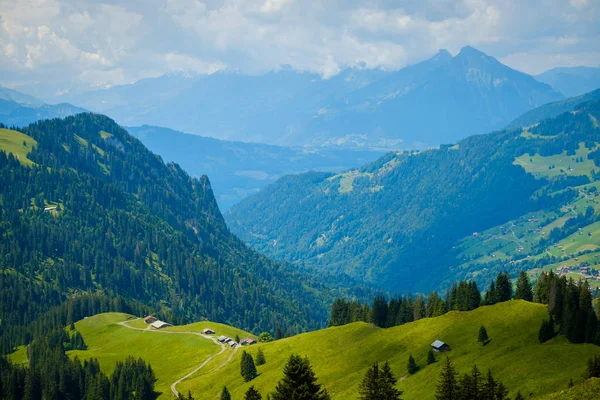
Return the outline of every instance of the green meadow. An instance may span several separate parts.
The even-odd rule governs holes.
[[[34,164],[27,156],[33,147],[37,146],[37,141],[30,137],[22,133],[12,130],[0,128],[0,149],[8,153],[11,153],[19,158],[21,164],[29,166]]]
[[[425,319],[394,328],[382,329],[366,323],[355,323],[340,327],[334,327],[248,348],[254,357],[259,347],[264,351],[268,363],[258,367],[259,377],[245,384],[239,372],[240,351],[235,355],[233,360],[220,370],[203,370],[179,386],[181,391],[205,395],[214,399],[226,385],[234,398],[241,398],[251,384],[264,395],[274,389],[277,382],[282,376],[282,368],[292,352],[309,358],[319,379],[327,388],[334,399],[355,399],[358,385],[368,367],[376,362],[389,361],[399,380],[399,388],[404,391],[404,399],[433,399],[441,367],[441,362],[427,366],[426,357],[430,344],[437,338],[452,345],[452,351],[438,355],[440,361],[446,356],[450,358],[461,374],[469,371],[475,362],[485,373],[489,367],[496,377],[506,384],[514,397],[517,390],[533,398],[543,398],[548,394],[566,389],[570,378],[581,384],[588,357],[600,351],[597,346],[569,344],[564,338],[558,337],[542,345],[536,340],[540,323],[547,314],[546,306],[520,301],[513,301],[492,306],[486,306],[470,312],[452,312],[440,317]],[[477,340],[477,333],[482,323],[486,327],[492,341],[484,348]],[[421,368],[415,375],[408,375],[406,365],[409,354],[413,355]]]
[[[122,361],[128,356],[140,357],[150,363],[157,376],[156,390],[166,396],[171,396],[170,387],[172,383],[200,365],[204,360],[220,351],[221,347],[210,340],[191,334],[168,334],[163,331],[144,330],[144,331],[129,329],[117,323],[133,318],[129,315],[118,313],[104,313],[80,321],[75,324],[76,328],[83,336],[88,349],[68,352],[70,356],[82,359],[97,358],[103,370],[107,373],[111,373],[118,361]],[[144,329],[146,325],[140,320],[133,320],[131,326]]]

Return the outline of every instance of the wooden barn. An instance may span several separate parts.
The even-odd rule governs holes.
[[[156,329],[156,330],[168,327],[171,327],[172,325],[165,322],[164,321],[156,320],[151,325],[152,329]]]
[[[149,315],[144,318],[144,322],[147,324],[150,324],[156,321],[158,319],[151,315]]]
[[[203,329],[202,333],[208,335],[216,334],[215,333],[215,331],[210,328],[207,328]]]

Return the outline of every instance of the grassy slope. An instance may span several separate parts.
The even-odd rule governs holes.
[[[364,323],[357,323],[300,335],[275,342],[251,347],[250,352],[255,355],[259,346],[263,348],[268,364],[257,368],[261,375],[252,382],[263,394],[273,390],[282,373],[283,366],[290,352],[308,356],[320,381],[326,385],[334,399],[355,399],[357,386],[367,367],[376,362],[389,361],[395,373],[402,380],[399,384],[405,399],[432,399],[442,363],[426,366],[426,354],[432,341],[437,338],[452,344],[453,350],[447,354],[462,373],[467,372],[475,362],[483,371],[491,368],[495,376],[506,384],[514,395],[518,389],[527,396],[538,396],[565,389],[571,376],[576,381],[584,373],[587,358],[600,350],[594,345],[572,345],[560,337],[543,345],[538,343],[537,336],[540,323],[546,314],[546,306],[520,301],[514,301],[489,307],[483,307],[472,312],[452,312],[439,318],[427,319],[389,329],[380,329]],[[250,385],[242,381],[239,372],[240,351],[229,365],[218,371],[205,370],[180,385],[179,389],[213,397],[226,385],[230,390],[234,398],[240,398]],[[409,354],[413,354],[422,369],[415,376],[407,376],[406,365]],[[486,327],[492,341],[484,348],[477,341],[478,329],[483,323]]]
[[[72,351],[69,355],[79,357],[80,359],[97,358],[103,370],[109,373],[113,370],[117,361],[122,361],[129,355],[142,358],[151,364],[157,376],[156,390],[169,397],[171,383],[195,368],[211,355],[220,351],[220,347],[208,340],[195,335],[173,334],[167,334],[151,331],[139,331],[128,329],[117,324],[132,317],[126,314],[114,313],[106,313],[91,317],[76,323],[76,328],[83,336],[89,350],[83,351]],[[131,326],[138,327],[145,327],[142,321],[133,321]]]
[[[600,398],[600,379],[596,378],[594,378],[587,380],[580,385],[576,385],[572,388],[556,394],[552,395],[548,398],[558,400],[583,400],[596,399]]]
[[[18,157],[22,164],[28,166],[34,163],[26,157],[32,149],[30,148],[37,146],[37,142],[32,138],[22,133],[12,130],[4,129],[0,129],[0,149],[8,153],[11,153]],[[28,145],[26,146],[22,145],[24,141]]]

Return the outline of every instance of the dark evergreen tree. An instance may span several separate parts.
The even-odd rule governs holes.
[[[262,400],[262,397],[260,393],[253,387],[255,386],[250,386],[250,387],[246,392],[244,398],[244,400]]]
[[[259,366],[263,365],[267,362],[266,361],[262,348],[259,348],[257,353],[256,360],[256,365]]]
[[[504,302],[512,299],[513,295],[513,290],[511,280],[509,274],[506,272],[502,272],[498,274],[496,281],[495,290],[496,302]]]
[[[533,301],[533,293],[530,281],[528,276],[525,271],[521,270],[517,281],[515,295],[515,299],[520,299],[528,301]]]
[[[245,381],[248,382],[254,379],[258,374],[252,356],[245,351],[242,352],[241,363],[241,374]]]
[[[376,326],[381,327],[386,327],[388,319],[388,304],[385,298],[381,296],[377,296],[373,301],[373,305],[371,309],[371,315],[372,321]]]
[[[359,386],[359,399],[364,400],[400,400],[402,392],[397,389],[397,382],[387,361],[380,370],[377,363],[368,369]]]
[[[417,372],[419,368],[415,360],[411,354],[408,359],[407,365],[407,369],[409,374],[413,374]]]
[[[380,398],[380,380],[379,367],[376,362],[373,366],[368,369],[359,386],[358,391],[360,400],[372,400]]]
[[[381,400],[401,400],[402,391],[398,390],[397,385],[397,379],[393,374],[390,367],[387,361],[383,366],[380,372],[380,386]]]
[[[456,400],[458,396],[459,390],[457,379],[457,373],[454,366],[451,362],[449,358],[447,358],[445,363],[436,388],[436,400]]]
[[[229,391],[226,386],[224,386],[221,393],[220,398],[220,400],[231,400],[231,396]]]
[[[599,378],[600,376],[600,356],[596,355],[593,356],[593,357],[588,360],[587,372],[586,376],[588,379],[591,378]]]
[[[431,347],[428,352],[427,359],[427,365],[429,365],[435,363],[436,361],[435,353],[433,349]]]
[[[322,388],[320,384],[317,384],[317,379],[308,359],[292,354],[288,360],[284,368],[284,377],[278,383],[274,392],[271,396],[272,400],[287,400],[291,399],[300,400],[329,400],[330,397],[326,389]]]
[[[484,302],[484,304],[488,305],[492,305],[497,303],[497,296],[495,282],[492,280],[488,289],[485,295]]]
[[[485,346],[489,340],[489,339],[486,328],[482,325],[479,330],[478,337],[478,341],[483,345]]]

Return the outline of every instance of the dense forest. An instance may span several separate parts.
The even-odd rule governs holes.
[[[519,266],[497,260],[470,268],[461,268],[459,243],[464,238],[538,210],[553,210],[575,198],[579,194],[571,187],[595,180],[597,175],[566,176],[549,179],[529,173],[515,162],[516,158],[528,154],[543,157],[565,153],[572,157],[582,142],[589,151],[595,149],[599,136],[600,100],[578,105],[577,112],[562,114],[539,123],[524,135],[521,129],[506,130],[468,138],[456,144],[420,152],[392,153],[369,165],[343,174],[312,173],[285,177],[261,192],[244,200],[225,215],[232,230],[258,250],[274,257],[348,275],[389,290],[425,292],[438,287],[448,287],[457,279],[474,279],[481,285],[500,271],[509,268],[511,273],[518,272]],[[599,152],[592,151],[587,158],[600,166]],[[583,221],[575,221],[565,228],[576,229]],[[584,222],[597,221],[597,215],[589,215]],[[555,240],[560,236],[554,233],[550,240]]]
[[[11,339],[2,341],[6,346],[26,343],[33,333],[27,326],[46,312],[83,293],[106,295],[113,299],[126,299],[156,311],[164,309],[176,319],[196,320],[202,317],[256,331],[274,331],[277,326],[291,333],[318,328],[326,318],[325,305],[327,298],[319,283],[306,281],[301,272],[271,261],[248,248],[227,230],[214,198],[208,178],[193,179],[175,164],[165,164],[138,141],[107,117],[93,114],[80,114],[69,118],[41,121],[19,130],[38,143],[28,149],[27,158],[34,163],[28,167],[12,153],[0,151],[0,311],[2,334],[9,333]],[[114,304],[110,307],[91,307],[84,313],[124,309]]]

